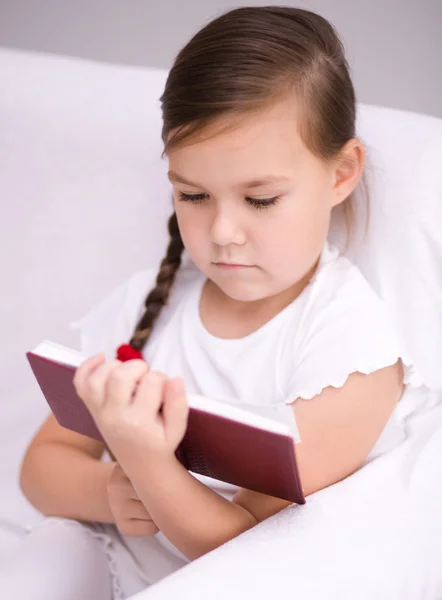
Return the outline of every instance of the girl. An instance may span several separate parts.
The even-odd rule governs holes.
[[[330,23],[310,11],[278,6],[238,8],[221,15],[198,32],[176,57],[162,96],[164,153],[168,159],[174,211],[169,221],[170,243],[158,274],[152,269],[139,270],[73,326],[82,330],[82,351],[89,357],[76,371],[74,382],[103,435],[112,460],[101,461],[105,445],[60,428],[51,416],[30,444],[23,462],[20,483],[27,498],[48,517],[29,531],[26,540],[2,568],[1,579],[5,598],[122,600],[138,592],[287,507],[291,503],[188,473],[173,455],[184,434],[188,412],[187,391],[238,404],[252,411],[280,414],[296,423],[302,441],[295,446],[305,496],[339,481],[403,441],[405,425],[396,407],[425,400],[424,388],[392,329],[385,308],[356,267],[327,241],[331,212],[339,207],[348,213],[349,233],[352,229],[351,210],[356,188],[364,183],[365,148],[355,134],[355,97],[342,45]]]

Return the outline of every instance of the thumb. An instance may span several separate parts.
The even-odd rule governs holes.
[[[183,379],[179,376],[166,382],[165,388],[162,411],[165,428],[168,439],[178,445],[184,436],[187,426],[187,422],[189,410],[185,392]]]

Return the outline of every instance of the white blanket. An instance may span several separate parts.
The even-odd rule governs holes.
[[[409,419],[407,440],[395,450],[374,460],[345,480],[309,496],[305,506],[291,506],[212,552],[191,563],[149,589],[132,597],[132,600],[163,600],[178,597],[182,600],[241,598],[282,598],[286,596],[302,600],[437,600],[442,597],[442,396],[438,403],[424,413]]]

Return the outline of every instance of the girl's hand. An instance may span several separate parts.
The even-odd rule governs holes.
[[[122,534],[135,537],[142,536],[151,536],[156,534],[159,530],[135,491],[130,480],[124,472],[118,462],[116,462],[109,478],[107,485],[108,501],[115,520],[115,524]]]
[[[104,355],[100,353],[84,361],[77,369],[73,381],[77,392],[86,405],[106,443],[126,473],[130,476],[131,470],[139,465],[143,468],[160,465],[175,458],[174,454],[186,431],[189,410],[181,377],[170,380],[163,373],[150,371],[145,361],[141,359],[133,359],[123,362],[119,360],[106,361]]]

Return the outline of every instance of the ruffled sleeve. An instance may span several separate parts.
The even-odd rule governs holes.
[[[372,289],[356,267],[342,259],[340,263],[331,266],[319,275],[312,287],[308,303],[294,338],[292,361],[292,367],[284,393],[284,404],[290,404],[298,398],[312,399],[328,386],[339,388],[343,386],[351,373],[358,372],[367,374],[394,364],[401,358],[404,366],[404,382],[414,387],[422,386],[422,380],[394,330],[385,305]]]
[[[147,268],[134,273],[93,306],[81,317],[69,323],[68,328],[79,332],[80,338],[80,351],[86,358],[99,352],[103,352],[108,360],[114,359],[116,355],[116,350],[119,345],[128,342],[144,307],[144,300],[147,294],[155,284],[157,269],[153,268]]]

